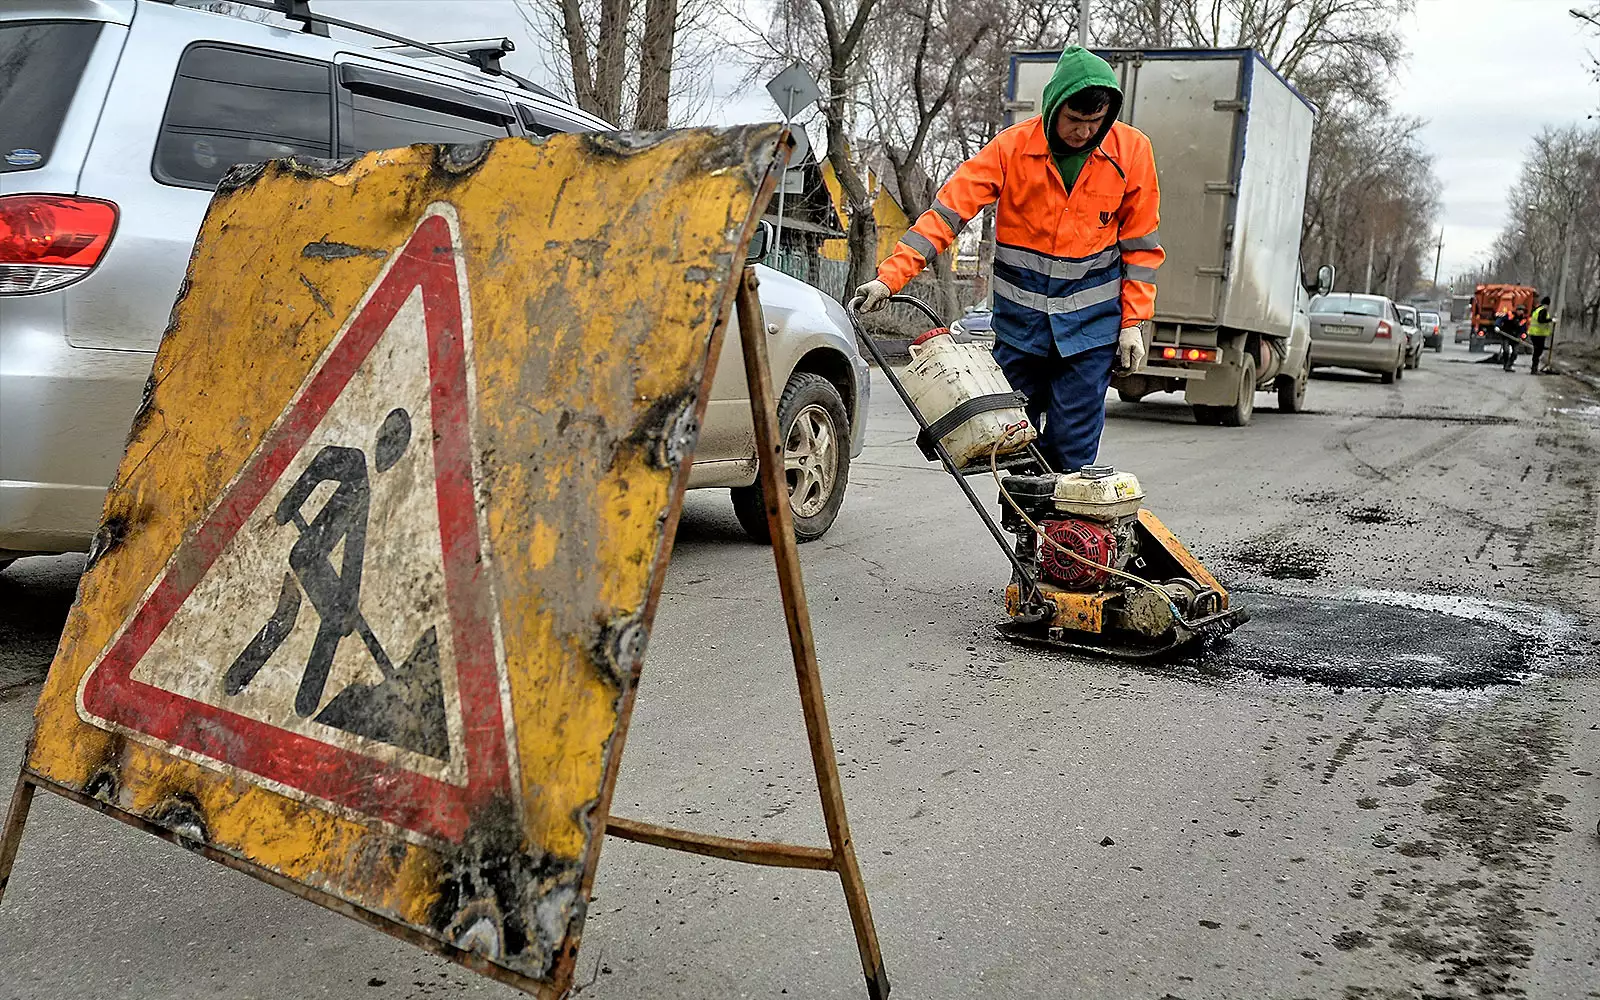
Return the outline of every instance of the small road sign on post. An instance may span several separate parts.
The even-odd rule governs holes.
[[[784,69],[767,83],[766,88],[779,107],[794,143],[787,162],[790,168],[798,168],[809,152],[809,140],[804,129],[793,129],[793,118],[798,111],[820,99],[821,93],[808,69],[797,62]],[[774,248],[780,252],[785,200],[787,193],[800,193],[804,190],[803,173],[798,181],[791,185],[790,172],[786,170],[778,188],[777,224],[774,237]]]

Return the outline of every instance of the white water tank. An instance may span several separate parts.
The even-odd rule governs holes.
[[[909,351],[912,361],[901,377],[906,390],[930,426],[961,404],[979,397],[1014,392],[988,350],[978,343],[957,343],[945,329],[926,333],[911,344]],[[1020,450],[1037,437],[1037,430],[1031,425],[1021,404],[976,414],[940,438],[956,465],[962,468],[980,462],[987,463],[996,442],[1003,440],[1006,428],[1021,421],[1029,426],[1013,435],[1000,447],[1000,455]]]

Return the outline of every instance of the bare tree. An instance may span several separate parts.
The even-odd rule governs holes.
[[[1337,72],[1357,87],[1370,86],[1376,74],[1385,75],[1397,66],[1405,54],[1400,17],[1414,8],[1414,0],[1101,0],[1096,18],[1105,24],[1105,41],[1111,45],[1234,47],[1256,48],[1279,73],[1292,79],[1312,74]]]
[[[893,172],[903,211],[913,220],[933,205],[937,185],[928,168],[943,171],[951,159],[948,148],[951,128],[937,129],[957,95],[972,61],[995,26],[989,13],[957,0],[886,0],[878,27],[869,43],[866,80],[882,155],[882,167]],[[933,264],[942,313],[956,311],[951,254],[941,254]]]
[[[642,129],[664,129],[669,121],[669,102],[672,80],[673,44],[677,26],[678,0],[646,0],[643,37],[641,43],[640,78],[635,127]]]
[[[1583,24],[1586,30],[1592,33],[1600,34],[1600,2],[1594,2],[1584,7],[1570,9],[1569,14]],[[1590,54],[1590,71],[1600,81],[1600,55]]]
[[[517,9],[524,20],[537,35],[545,36],[551,22],[559,28],[574,101],[580,108],[609,122],[620,122],[623,103],[623,84],[630,68],[627,43],[632,9],[631,0],[518,0]]]
[[[1508,219],[1482,272],[1486,278],[1534,285],[1554,298],[1562,319],[1580,318],[1591,331],[1600,325],[1600,126],[1571,127],[1541,131],[1526,156],[1518,179],[1508,193]]]
[[[673,119],[675,104],[681,116],[707,95],[710,70],[706,56],[712,37],[707,25],[715,8],[710,0],[515,0],[517,9],[535,39],[542,43],[554,77],[564,82],[575,104],[610,123],[642,129],[665,129]]]

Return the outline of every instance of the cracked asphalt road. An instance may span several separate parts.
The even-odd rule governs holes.
[[[1076,660],[1007,645],[991,634],[1007,566],[950,482],[920,460],[910,419],[881,382],[842,518],[826,539],[801,551],[853,828],[897,998],[1225,998],[1600,997],[1600,674],[1595,653],[1599,414],[1595,390],[1573,380],[1505,374],[1452,345],[1394,386],[1336,373],[1315,380],[1303,416],[1261,410],[1246,430],[1197,427],[1173,397],[1110,406],[1104,459],[1140,474],[1153,509],[1257,611],[1255,620],[1207,657],[1158,669]],[[40,797],[0,919],[0,996],[26,998],[516,996],[365,928],[49,796]],[[641,688],[614,808],[618,814],[730,835],[824,843],[769,555],[743,541],[723,494],[691,495]],[[614,841],[606,845],[579,966],[587,997],[856,997],[865,995],[837,882],[820,873],[754,869]],[[0,577],[0,774],[14,769],[79,560],[25,560]]]

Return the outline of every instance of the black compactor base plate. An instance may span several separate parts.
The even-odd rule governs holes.
[[[1160,639],[1117,633],[1093,633],[1051,628],[1046,623],[1031,623],[1011,620],[996,624],[997,634],[1006,640],[1024,645],[1061,652],[1128,661],[1156,661],[1188,653],[1210,641],[1228,634],[1249,620],[1249,613],[1240,606],[1196,622],[1193,627],[1176,626]]]

